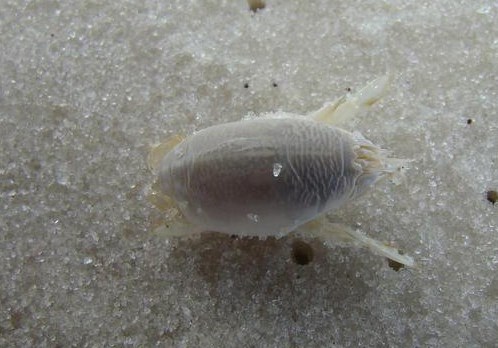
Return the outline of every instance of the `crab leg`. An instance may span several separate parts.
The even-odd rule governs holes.
[[[344,123],[350,119],[354,118],[359,112],[370,107],[385,95],[391,78],[388,74],[372,81],[359,91],[353,94],[344,96],[314,112],[309,115],[314,120],[336,126]]]
[[[310,222],[301,228],[302,234],[309,234],[309,233],[326,242],[342,243],[346,243],[361,247],[365,247],[369,249],[374,253],[388,258],[410,267],[415,267],[415,263],[412,257],[402,254],[395,248],[369,237],[363,233],[359,231],[340,223],[331,223],[324,218]]]

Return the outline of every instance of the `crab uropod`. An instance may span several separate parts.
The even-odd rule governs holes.
[[[217,231],[233,235],[265,237],[272,236],[280,237],[294,231],[311,234],[326,240],[345,241],[368,248],[389,258],[409,266],[414,264],[412,258],[385,244],[368,237],[361,232],[340,224],[332,223],[326,218],[327,214],[336,210],[346,202],[360,195],[380,179],[391,176],[400,171],[403,160],[387,158],[387,152],[366,139],[358,132],[349,132],[337,126],[343,123],[374,103],[384,94],[389,78],[384,76],[372,82],[355,94],[345,96],[305,116],[279,112],[241,121],[221,124],[204,129],[184,139],[177,136],[159,145],[152,150],[149,157],[149,165],[158,175],[150,197],[156,206],[168,212],[168,220],[160,227],[161,233],[170,236],[185,236],[207,231]]]

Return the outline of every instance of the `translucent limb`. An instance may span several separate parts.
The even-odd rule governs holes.
[[[325,242],[344,243],[360,247],[366,247],[374,253],[378,255],[383,256],[409,267],[415,267],[415,263],[412,257],[402,254],[395,248],[367,236],[361,232],[339,223],[332,223],[324,219],[315,220],[299,228],[297,232],[301,232],[303,234],[311,234],[324,241]]]
[[[198,234],[200,234],[203,230],[189,223],[181,213],[176,202],[171,198],[169,196],[165,195],[154,189],[157,184],[152,185],[152,190],[148,195],[148,200],[158,209],[164,213],[164,218],[158,227],[153,228],[153,234],[166,238],[175,237],[186,237]]]
[[[313,111],[310,115],[314,120],[336,126],[344,123],[353,118],[361,111],[370,107],[385,95],[391,80],[389,74],[372,81],[359,91],[353,94],[344,96],[314,112]]]
[[[174,135],[165,141],[157,145],[152,147],[149,153],[147,160],[148,166],[151,171],[157,171],[158,168],[163,157],[177,145],[184,140],[184,137],[178,135]]]
[[[408,168],[408,164],[413,160],[394,158],[389,157],[390,152],[379,147],[363,137],[358,131],[351,134],[356,144],[354,151],[356,155],[355,161],[361,168],[361,174],[357,179],[352,197],[357,197],[363,193],[371,186],[381,179],[386,178],[391,179],[393,183],[398,184],[404,180],[404,171]]]
[[[167,238],[174,237],[188,237],[203,232],[188,222],[179,211],[177,202],[170,197],[162,193],[159,182],[156,181],[152,186],[150,191],[147,196],[148,201],[165,214],[165,220],[158,226],[153,229],[153,234]],[[151,148],[147,160],[150,171],[158,171],[161,161],[165,155],[185,139],[179,135],[174,135],[165,141]]]

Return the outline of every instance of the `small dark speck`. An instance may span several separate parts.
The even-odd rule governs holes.
[[[351,92],[352,89],[349,87],[347,87],[346,90],[347,92]]]
[[[278,87],[278,84],[275,82],[273,82],[272,86],[273,84],[273,87]]]
[[[306,265],[310,263],[313,259],[313,248],[308,244],[302,241],[297,240],[292,243],[292,257],[294,262],[299,265]]]
[[[398,271],[406,266],[394,260],[388,258],[388,266],[394,270],[394,271]]]
[[[470,118],[468,119],[467,119],[466,123],[469,125],[474,123],[475,121],[475,120]]]
[[[39,161],[36,159],[31,159],[29,163],[29,167],[35,172],[40,170],[42,166],[41,165],[40,161]]]
[[[56,36],[54,35],[56,34],[52,33],[50,35],[52,38]]]
[[[488,192],[487,190],[486,196],[487,200],[494,205],[498,200],[498,192],[494,190],[489,190]]]
[[[10,321],[11,325],[14,329],[18,329],[21,327],[23,318],[23,314],[19,311],[12,311],[10,314]]]
[[[265,8],[266,4],[265,5],[265,1],[261,0],[248,0],[248,4],[251,11],[256,12]]]
[[[244,83],[244,88],[249,88],[249,84],[248,83]]]

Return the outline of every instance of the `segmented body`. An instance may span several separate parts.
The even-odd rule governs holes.
[[[264,236],[285,234],[322,214],[336,209],[374,180],[365,180],[365,173],[357,162],[355,150],[358,146],[350,133],[335,127],[300,117],[294,118],[259,119],[228,123],[207,128],[186,139],[165,156],[160,165],[159,180],[163,193],[173,198],[182,212],[189,221],[208,230],[218,231],[232,234]]]

